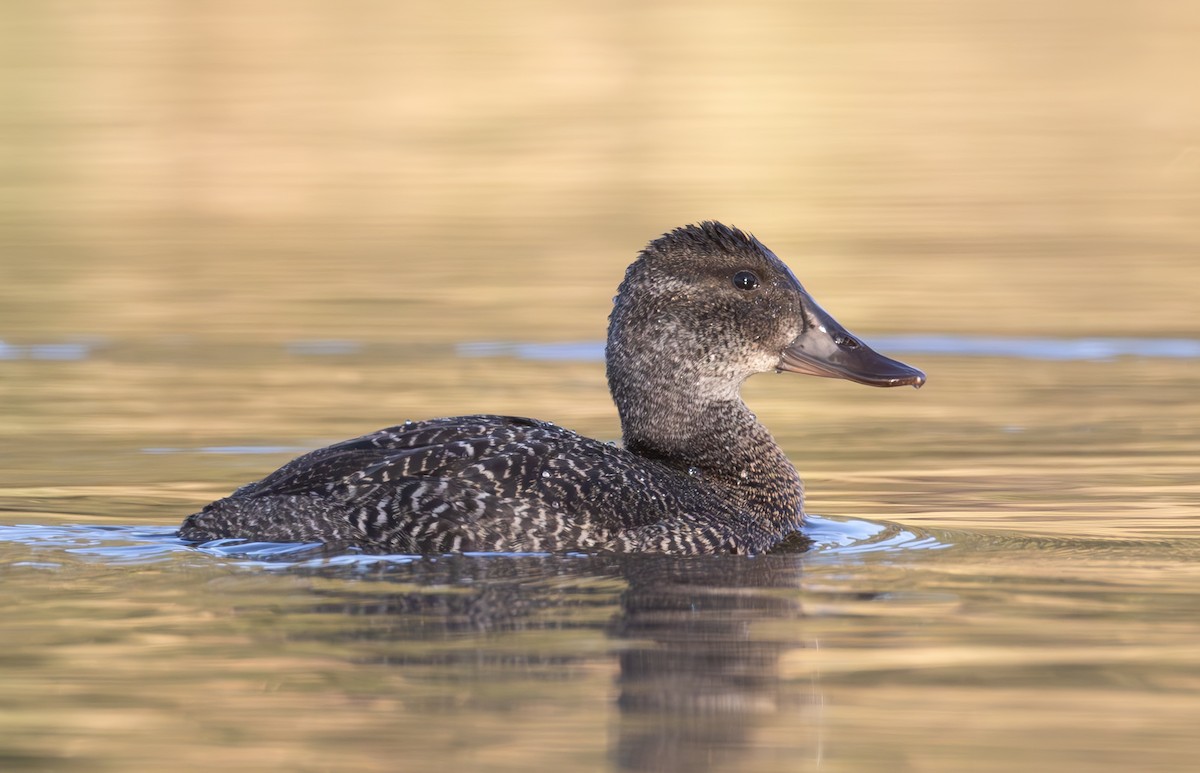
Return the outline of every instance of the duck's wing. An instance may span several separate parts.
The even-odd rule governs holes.
[[[393,552],[606,550],[696,553],[747,549],[729,542],[727,535],[757,530],[749,517],[680,472],[552,424],[518,417],[469,416],[400,425],[310,452],[188,519],[181,534],[190,540],[232,536],[261,539],[340,541]]]
[[[483,435],[455,438],[439,445],[405,448],[346,478],[336,497],[357,510],[356,525],[372,543],[398,545],[423,552],[443,550],[541,551],[594,550],[682,553],[757,552],[776,540],[753,515],[736,507],[688,474],[634,455],[622,449],[539,421],[494,427]]]
[[[427,473],[436,469],[438,455],[446,461],[470,453],[485,438],[494,437],[498,443],[524,428],[541,428],[547,426],[544,422],[518,417],[491,415],[442,418],[418,422],[408,422],[315,450],[293,459],[259,481],[245,485],[234,492],[233,497],[313,493],[328,494],[340,490],[353,477],[382,464],[386,465],[408,456]]]
[[[625,452],[549,423],[511,417],[470,417],[478,421],[459,422],[452,433],[438,425],[386,439],[390,449],[371,464],[348,475],[329,491],[330,496],[356,510],[355,525],[372,543],[406,546],[421,552],[452,550],[542,551],[603,546],[620,524],[595,507],[596,485],[603,477],[596,458]],[[360,443],[342,452],[362,453]]]
[[[473,549],[479,529],[468,529],[482,520],[513,519],[512,499],[527,488],[521,482],[537,475],[532,466],[548,447],[539,437],[577,435],[543,422],[517,417],[482,415],[405,423],[309,452],[289,462],[257,482],[245,486],[186,519],[179,535],[200,542],[225,537],[279,541],[326,541],[406,552]]]

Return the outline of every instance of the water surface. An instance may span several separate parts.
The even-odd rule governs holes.
[[[1139,358],[1092,361],[930,356],[920,363],[935,376],[921,392],[868,390],[834,382],[763,376],[750,382],[748,398],[807,476],[813,549],[752,559],[555,556],[330,556],[311,546],[219,544],[195,550],[172,536],[178,518],[303,449],[458,400],[467,411],[491,404],[554,418],[601,438],[618,432],[596,362],[435,354],[393,362],[354,354],[315,358],[277,349],[263,372],[235,347],[180,368],[107,351],[81,361],[23,361],[29,374],[6,387],[25,401],[24,420],[47,428],[8,441],[9,469],[0,528],[0,556],[4,569],[6,755],[12,769],[155,769],[168,759],[179,769],[381,769],[394,760],[486,771],[545,766],[568,770],[860,770],[920,759],[922,768],[1008,770],[1017,765],[1074,769],[1186,769],[1195,755],[1194,720],[1200,686],[1200,542],[1197,538],[1196,438],[1191,361]],[[166,393],[181,415],[146,409],[128,394]],[[428,392],[429,409],[405,412],[397,403]],[[256,387],[229,383],[243,372],[258,373]],[[458,384],[462,371],[489,388]],[[270,387],[280,377],[302,385]]]
[[[421,771],[1193,771],[1200,763],[1200,421],[1196,261],[1200,251],[1200,103],[1194,97],[1200,5],[1174,2],[657,2],[630,4],[176,3],[130,0],[101,4],[6,3],[0,18],[0,461],[0,768],[6,771]],[[749,559],[515,555],[433,557],[329,555],[314,547],[222,544],[196,549],[172,537],[180,518],[305,450],[412,418],[487,412],[536,416],[609,441],[620,435],[598,357],[611,297],[635,251],[666,228],[711,217],[751,229],[786,260],[817,299],[852,331],[930,374],[922,390],[880,390],[788,375],[752,378],[745,397],[806,478],[812,548]]]

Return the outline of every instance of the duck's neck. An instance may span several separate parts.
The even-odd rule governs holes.
[[[622,378],[620,373],[610,373],[610,386],[620,414],[625,447],[634,453],[684,471],[724,490],[729,497],[746,509],[775,518],[800,518],[804,490],[798,473],[766,429],[742,401],[736,388],[717,395],[688,380],[686,373],[659,374],[660,378]]]

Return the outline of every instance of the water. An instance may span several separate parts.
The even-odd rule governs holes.
[[[404,770],[525,771],[1189,771],[1200,765],[1200,422],[1196,261],[1200,244],[1196,5],[1176,2],[668,3],[610,6],[364,3],[169,4],[134,0],[62,10],[50,4],[7,4],[0,14],[0,458],[0,769],[16,771]],[[881,390],[788,375],[752,378],[744,394],[807,480],[811,546],[752,559],[513,555],[435,557],[331,555],[314,546],[179,543],[172,531],[184,515],[305,450],[408,419],[481,412],[536,416],[608,441],[620,435],[599,360],[610,299],[633,252],[662,230],[710,216],[754,230],[834,316],[879,349],[929,373],[922,390]]]
[[[251,344],[208,353],[186,369],[105,349],[82,361],[26,361],[31,371],[5,388],[25,398],[23,421],[79,431],[14,433],[7,442],[0,549],[4,580],[6,769],[235,769],[374,770],[401,759],[414,768],[617,770],[847,770],[891,768],[913,760],[930,769],[1187,769],[1195,757],[1194,721],[1200,687],[1200,584],[1192,363],[1177,359],[1053,360],[932,355],[920,362],[933,376],[921,392],[869,390],[832,382],[763,376],[750,382],[747,396],[807,476],[813,548],[749,560],[519,555],[442,557],[326,555],[316,546],[221,543],[191,549],[172,536],[180,516],[303,449],[411,414],[391,406],[398,373],[403,397],[446,389],[470,411],[505,396],[455,392],[460,370],[485,383],[513,383],[524,408],[603,438],[616,431],[598,362],[456,355],[454,347],[393,361],[373,351],[315,358]],[[237,395],[220,416],[202,399],[214,380],[259,367],[266,357],[269,380],[296,380],[266,401],[243,383],[220,388]],[[126,397],[131,393],[188,407],[181,418]],[[356,402],[312,407],[350,391]]]
[[[1119,357],[1140,357],[1190,359],[1200,359],[1200,340],[1176,338],[1163,339],[1147,338],[1093,338],[1063,339],[1003,336],[929,335],[883,335],[870,336],[872,345],[896,355],[948,355],[1057,360],[1110,360]],[[601,340],[592,342],[535,343],[472,342],[457,347],[461,356],[512,356],[528,359],[562,360],[572,359],[604,361],[604,344]],[[313,351],[322,354],[331,352]]]

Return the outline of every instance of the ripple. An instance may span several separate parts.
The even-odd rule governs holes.
[[[402,554],[366,554],[352,549],[332,553],[320,543],[282,543],[224,539],[196,545],[178,539],[174,527],[105,525],[26,525],[0,525],[0,543],[17,544],[47,552],[57,551],[69,556],[93,558],[119,563],[153,563],[177,559],[182,555],[203,556],[234,561],[243,566],[276,569],[291,567],[342,567],[362,569],[383,564],[409,563],[421,560],[422,556]],[[833,558],[871,553],[898,553],[946,548],[951,544],[919,530],[886,522],[809,516],[803,534],[813,542],[803,558]],[[57,565],[43,551],[36,561],[15,562],[14,565],[48,567]],[[533,555],[524,553],[469,553],[467,557],[514,556]]]
[[[154,527],[76,525],[24,525],[0,525],[0,543],[14,543],[37,549],[49,549],[69,555],[99,557],[119,563],[150,563],[165,559],[172,554],[191,551],[187,544],[176,538],[174,528]],[[46,565],[45,561],[24,563]],[[48,557],[43,554],[38,557],[44,559]]]
[[[916,528],[883,521],[828,517],[808,514],[803,532],[813,543],[810,554],[814,556],[843,556],[870,553],[897,553],[911,551],[936,550],[952,547],[952,543]]]

